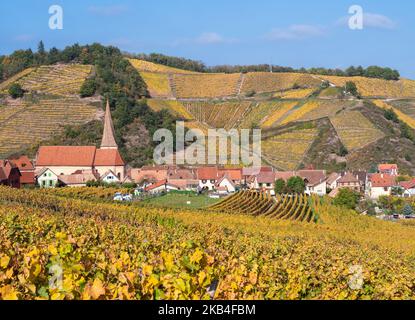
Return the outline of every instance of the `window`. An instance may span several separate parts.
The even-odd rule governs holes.
[[[207,180],[202,180],[202,183],[205,184],[207,183]]]
[[[215,180],[210,180],[211,184],[214,184],[215,182]]]

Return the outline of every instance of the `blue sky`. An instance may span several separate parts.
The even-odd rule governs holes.
[[[95,42],[115,45],[126,51],[137,53],[156,52],[200,60],[209,65],[224,64],[247,64],[268,63],[296,67],[346,67],[350,65],[382,65],[398,69],[403,76],[415,79],[414,53],[415,49],[415,2],[406,0],[386,1],[307,0],[299,1],[255,0],[211,0],[207,1],[185,0],[119,1],[99,0],[36,0],[16,0],[2,2],[2,17],[0,21],[0,54],[8,54],[17,49],[29,48],[36,49],[38,41],[43,40],[47,48],[54,46],[60,48],[76,42],[83,44]],[[364,13],[364,30],[349,30],[347,23],[350,5],[361,5]],[[49,30],[49,6],[54,4],[61,5],[63,9],[63,30]]]

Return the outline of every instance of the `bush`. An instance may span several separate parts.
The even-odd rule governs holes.
[[[360,198],[360,194],[352,190],[345,188],[344,189],[340,189],[339,192],[335,198],[333,202],[334,205],[344,207],[348,209],[356,209],[357,206]]]
[[[11,85],[8,91],[10,95],[13,99],[20,98],[24,96],[24,91],[20,84],[15,83]]]
[[[355,83],[351,81],[347,81],[349,82],[346,82],[344,89],[345,92],[359,98],[360,96],[357,87]]]
[[[275,183],[275,189],[274,189],[276,194],[282,194],[286,192],[286,184],[284,180],[282,179],[278,179]]]
[[[89,97],[93,96],[95,94],[96,90],[96,83],[94,79],[87,79],[83,84],[80,90],[80,95],[82,98]]]

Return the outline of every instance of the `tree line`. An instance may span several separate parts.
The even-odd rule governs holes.
[[[209,73],[237,73],[260,72],[272,72],[276,73],[281,72],[303,73],[319,75],[338,76],[348,77],[359,76],[371,78],[376,78],[390,80],[400,80],[400,73],[396,70],[392,69],[388,67],[372,66],[365,68],[361,66],[351,66],[346,69],[341,69],[337,68],[333,69],[329,68],[294,68],[267,64],[245,65],[230,65],[206,66],[203,62],[184,58],[168,56],[162,54],[153,53],[149,54],[127,55],[131,57],[167,66],[191,71]]]

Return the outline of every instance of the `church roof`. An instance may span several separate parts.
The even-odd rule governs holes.
[[[95,155],[94,166],[124,166],[125,164],[118,150],[116,149],[97,149]]]
[[[36,164],[37,167],[58,166],[63,166],[92,167],[94,160],[95,156],[96,148],[95,146],[41,146],[38,152]]]
[[[101,144],[101,148],[118,148],[117,144],[115,140],[115,132],[113,123],[111,115],[110,104],[109,106],[109,101],[107,100],[105,116],[104,121],[104,128],[102,140]]]

